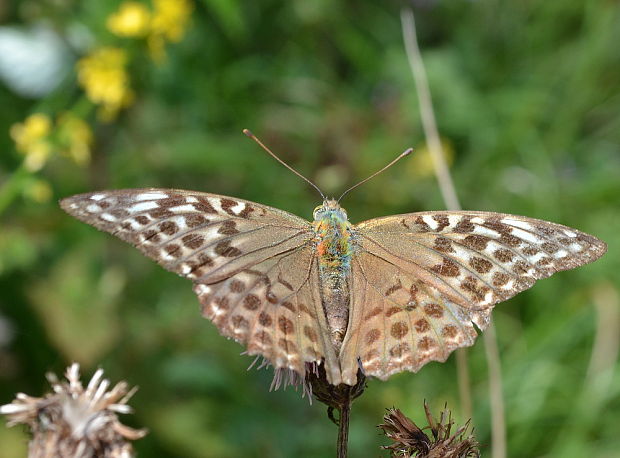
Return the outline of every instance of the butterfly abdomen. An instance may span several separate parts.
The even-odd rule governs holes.
[[[315,220],[313,226],[315,234],[316,254],[318,260],[322,302],[328,325],[330,329],[332,343],[338,352],[347,330],[349,311],[349,290],[351,267],[351,260],[354,250],[352,227],[346,216],[346,212],[334,203],[324,204],[321,210],[315,213]]]

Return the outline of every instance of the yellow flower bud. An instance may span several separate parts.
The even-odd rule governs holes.
[[[147,7],[143,4],[138,2],[129,1],[121,4],[119,10],[108,17],[107,24],[108,30],[117,35],[123,37],[142,37],[146,36],[150,28],[151,14]]]
[[[90,149],[93,139],[93,135],[89,124],[82,119],[75,116],[69,113],[63,113],[58,120],[58,137],[62,153],[67,155],[79,165],[84,165],[88,163],[90,159]]]
[[[191,3],[187,0],[154,0],[155,11],[154,12],[151,26],[152,34],[162,36],[169,41],[176,42],[180,41],[184,34],[193,8]]]
[[[50,119],[47,115],[40,113],[31,114],[23,123],[14,124],[10,129],[10,136],[15,142],[17,150],[26,155],[24,162],[27,169],[33,172],[40,170],[45,164],[51,153],[51,144],[47,138],[51,131],[51,123]]]

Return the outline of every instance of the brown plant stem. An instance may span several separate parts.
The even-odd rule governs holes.
[[[416,35],[414,15],[413,10],[409,7],[401,9],[401,21],[403,38],[408,60],[414,79],[419,101],[422,122],[427,144],[431,155],[437,179],[446,207],[450,210],[460,210],[461,206],[446,162],[438,131],[427,78]],[[483,337],[489,369],[489,380],[492,426],[493,458],[502,458],[506,456],[504,406],[502,394],[501,365],[496,337],[492,322]],[[469,372],[467,366],[465,349],[457,350],[457,370],[462,412],[471,419],[471,388],[469,384]]]
[[[323,365],[319,365],[306,375],[306,382],[311,388],[313,397],[328,406],[328,416],[332,422],[336,423],[338,427],[337,450],[337,458],[346,458],[348,454],[348,444],[351,404],[358,397],[362,395],[366,387],[366,378],[360,370],[357,374],[357,383],[353,386],[342,384],[335,386],[330,384],[327,379]],[[339,412],[339,419],[336,421],[333,416],[333,411],[337,409]]]
[[[338,426],[337,453],[337,458],[346,458],[348,455],[348,445],[349,427],[350,421],[351,399],[346,400],[338,411],[340,412]]]

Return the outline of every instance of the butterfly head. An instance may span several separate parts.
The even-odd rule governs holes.
[[[328,220],[335,220],[344,222],[348,220],[348,216],[346,210],[340,206],[336,200],[330,199],[325,199],[322,205],[316,207],[313,212],[313,217],[315,221]]]

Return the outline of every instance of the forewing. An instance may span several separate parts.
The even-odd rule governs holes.
[[[349,326],[341,357],[343,379],[348,382],[357,369],[358,357],[367,373],[383,378],[402,370],[417,370],[429,360],[444,360],[456,348],[473,344],[475,333],[472,322],[482,329],[486,328],[490,311],[494,304],[507,299],[532,286],[536,280],[547,277],[555,272],[572,268],[594,261],[606,251],[606,244],[594,237],[565,226],[525,217],[487,212],[425,212],[374,219],[356,225],[358,251],[353,266],[353,282]]]
[[[207,283],[216,282],[226,278],[238,271],[268,258],[305,244],[312,236],[308,222],[284,211],[247,201],[205,193],[164,189],[129,189],[82,194],[63,199],[60,206],[71,215],[99,229],[112,234],[133,245],[167,269],[198,282]]]
[[[73,196],[61,201],[62,208],[75,217],[132,244],[167,269],[191,279],[203,307],[203,314],[214,322],[221,333],[247,345],[249,354],[263,355],[275,368],[290,368],[304,375],[306,362],[320,361],[324,357],[328,375],[339,383],[340,371],[332,346],[323,339],[324,319],[318,288],[318,273],[310,242],[313,236],[308,222],[284,211],[247,201],[211,194],[177,190],[148,188],[97,192]]]

